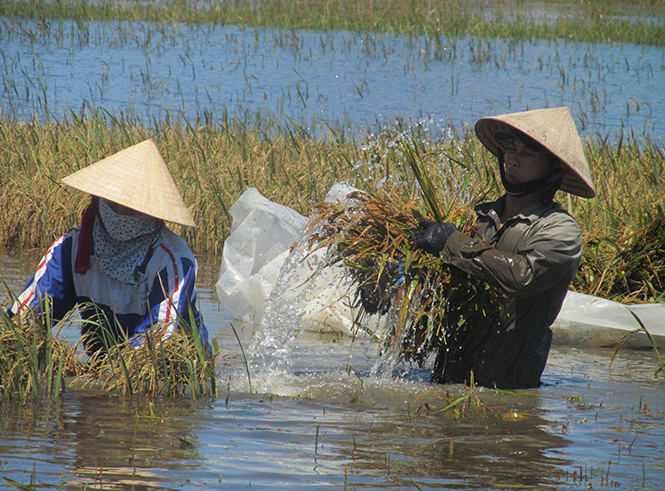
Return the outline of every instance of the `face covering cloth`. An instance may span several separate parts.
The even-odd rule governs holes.
[[[100,270],[112,278],[128,285],[134,286],[138,285],[138,268],[143,262],[152,244],[159,238],[163,231],[163,227],[159,226],[159,220],[144,214],[130,215],[124,215],[116,213],[105,199],[99,199],[99,213],[93,228],[93,238],[94,256],[97,260]]]

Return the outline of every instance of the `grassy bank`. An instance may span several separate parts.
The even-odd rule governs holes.
[[[434,38],[470,35],[485,37],[505,37],[517,40],[550,39],[567,39],[582,41],[665,45],[665,31],[662,20],[665,4],[662,0],[582,1],[541,3],[526,0],[502,0],[497,2],[429,0],[382,1],[347,0],[333,3],[327,0],[306,0],[295,2],[288,0],[238,0],[231,2],[182,0],[175,2],[142,2],[135,0],[114,0],[102,2],[90,2],[86,0],[64,0],[56,2],[37,0],[15,2],[3,0],[0,4],[0,17],[36,19],[47,29],[52,20],[74,20],[78,23],[95,20],[145,21],[156,22],[181,22],[191,24],[227,24],[288,29],[370,31],[430,36]]]
[[[60,184],[60,178],[148,137],[154,139],[195,217],[197,228],[174,231],[181,233],[197,254],[220,254],[232,223],[228,210],[247,187],[255,187],[268,198],[308,216],[313,205],[322,200],[333,183],[343,181],[373,193],[396,192],[406,196],[416,196],[416,183],[396,142],[411,137],[425,159],[427,170],[444,204],[455,197],[461,204],[495,196],[500,186],[494,157],[485,150],[468,128],[430,128],[425,125],[406,127],[395,124],[379,132],[367,130],[351,137],[342,126],[325,128],[327,136],[312,136],[323,128],[298,126],[255,117],[252,123],[231,118],[217,125],[205,125],[200,121],[156,121],[150,130],[127,118],[117,118],[99,110],[70,115],[61,121],[43,124],[39,122],[17,123],[5,118],[0,120],[0,207],[4,212],[0,220],[0,247],[7,249],[43,249],[61,234],[78,223],[89,197]],[[584,200],[560,192],[558,199],[576,218],[587,241],[605,247],[647,226],[662,213],[664,204],[665,147],[662,142],[625,135],[610,143],[600,137],[586,139],[585,149],[599,195],[593,200]],[[459,191],[466,178],[470,184]]]

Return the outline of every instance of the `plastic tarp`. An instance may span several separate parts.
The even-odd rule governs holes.
[[[650,304],[628,305],[589,295],[569,291],[559,314],[552,327],[554,344],[584,347],[614,347],[624,335],[636,329],[640,329],[640,324],[633,314],[634,313],[653,337],[659,347],[665,347],[665,304]],[[624,347],[639,348],[648,348],[652,346],[644,331],[640,331],[630,336]]]
[[[263,196],[254,188],[248,188],[229,210],[233,220],[231,232],[224,245],[219,279],[216,285],[217,294],[223,306],[237,319],[258,324],[261,321],[268,297],[277,281],[279,270],[289,253],[289,248],[296,241],[308,220],[290,208],[274,203]]]

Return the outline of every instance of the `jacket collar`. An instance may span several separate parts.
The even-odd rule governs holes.
[[[531,223],[543,215],[547,211],[559,205],[553,201],[544,205],[538,199],[523,209],[520,213],[508,219],[507,222],[519,220]],[[487,217],[494,221],[498,226],[500,222],[500,217],[506,198],[505,194],[495,201],[491,202],[482,203],[476,206],[475,210],[478,216]]]

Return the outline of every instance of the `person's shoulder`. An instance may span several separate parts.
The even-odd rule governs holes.
[[[552,202],[543,212],[537,222],[540,222],[541,227],[555,228],[560,230],[565,229],[578,235],[581,234],[578,224],[574,217],[557,202]]]
[[[192,262],[195,262],[194,254],[184,240],[180,236],[169,229],[164,227],[160,240],[156,245],[157,249],[161,250],[166,256],[173,256],[174,259],[185,260]]]
[[[570,221],[577,223],[573,216],[558,203],[553,201],[547,206],[542,214],[543,217],[550,217],[555,220]]]
[[[61,247],[65,247],[66,246],[71,247],[72,244],[76,244],[80,235],[80,228],[73,228],[61,235],[53,242],[49,248],[51,250]]]

